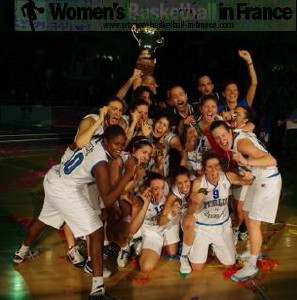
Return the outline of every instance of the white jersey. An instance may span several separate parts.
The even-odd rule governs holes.
[[[239,140],[244,139],[249,139],[254,145],[254,146],[263,151],[268,152],[265,148],[257,138],[255,134],[251,132],[242,130],[236,130],[234,131],[235,135],[232,149],[238,152],[237,148],[237,144]],[[275,166],[264,167],[260,167],[248,166],[248,168],[253,174],[256,178],[256,180],[258,179],[265,178],[269,178],[276,175],[277,174],[279,174],[277,167]]]
[[[157,203],[152,200],[151,201],[147,210],[143,224],[145,225],[143,226],[149,226],[151,230],[158,231],[162,231],[160,230],[165,229],[165,226],[159,226],[158,223],[158,218],[165,204],[166,200],[166,196],[163,196],[161,200]]]
[[[204,174],[201,178],[201,184],[200,188],[205,188],[208,192],[203,203],[203,207],[199,211],[195,213],[196,224],[213,226],[214,225],[219,225],[227,221],[229,218],[228,201],[229,191],[231,184],[227,177],[225,173],[220,172],[220,179],[217,185],[215,186],[207,180]]]
[[[101,162],[108,162],[108,157],[102,145],[99,141],[94,140],[88,143],[85,147],[76,149],[68,160],[55,167],[50,170],[50,177],[65,179],[65,183],[73,186],[79,186],[90,183],[94,181],[93,169],[95,165]]]

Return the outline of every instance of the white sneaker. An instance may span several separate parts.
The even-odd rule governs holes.
[[[190,274],[192,270],[189,260],[187,255],[181,255],[180,258],[180,273],[185,274]]]
[[[31,250],[30,248],[26,248],[28,249],[24,251],[21,251],[22,247],[21,245],[20,248],[16,251],[14,255],[13,262],[18,264],[23,262],[25,260],[30,258],[34,258],[34,257],[39,255],[39,251],[35,250]]]
[[[257,275],[258,271],[258,268],[255,266],[251,265],[247,265],[245,266],[239,270],[234,274],[230,277],[233,281],[238,282],[240,282],[248,280],[248,279],[253,277]]]
[[[125,247],[120,249],[119,254],[118,252],[117,263],[119,267],[125,267],[128,263],[128,261],[130,253],[130,247],[128,246]]]
[[[76,266],[84,266],[85,261],[84,257],[80,254],[79,249],[80,248],[76,245],[74,245],[68,250],[67,255],[68,258],[71,263]]]

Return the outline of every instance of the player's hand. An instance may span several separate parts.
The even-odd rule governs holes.
[[[142,193],[141,195],[140,195],[144,202],[146,203],[151,201],[152,196],[152,192],[150,187],[147,187]]]
[[[143,76],[143,72],[140,70],[135,68],[133,74],[132,73],[131,79],[133,82],[138,79],[142,77]]]
[[[131,114],[132,120],[132,122],[137,123],[138,123],[139,120],[141,115],[136,109],[135,112],[134,110]]]
[[[241,170],[239,174],[240,174],[240,175],[244,181],[249,181],[254,179],[254,174],[253,176],[252,172],[248,171],[245,171]]]
[[[99,111],[99,119],[104,120],[106,115],[107,115],[108,111],[108,107],[106,106],[104,106],[100,108]]]
[[[250,54],[247,50],[238,50],[238,53],[241,58],[245,60],[247,64],[253,63],[252,62],[252,58]]]
[[[147,137],[148,136],[149,136],[152,131],[152,120],[150,119],[146,119],[148,120],[143,120],[141,123],[141,128],[143,135]]]

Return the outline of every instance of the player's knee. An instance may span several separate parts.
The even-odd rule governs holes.
[[[142,272],[149,273],[153,271],[155,267],[152,263],[148,262],[142,262],[144,263],[140,264],[140,268]]]

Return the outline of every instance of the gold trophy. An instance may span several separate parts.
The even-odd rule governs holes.
[[[142,71],[144,75],[152,75],[153,73],[156,61],[155,57],[155,53],[156,49],[164,45],[164,39],[161,35],[159,30],[153,27],[146,26],[148,27],[137,28],[134,24],[131,29],[132,33],[136,40],[140,49],[140,54],[136,63],[136,68]]]

